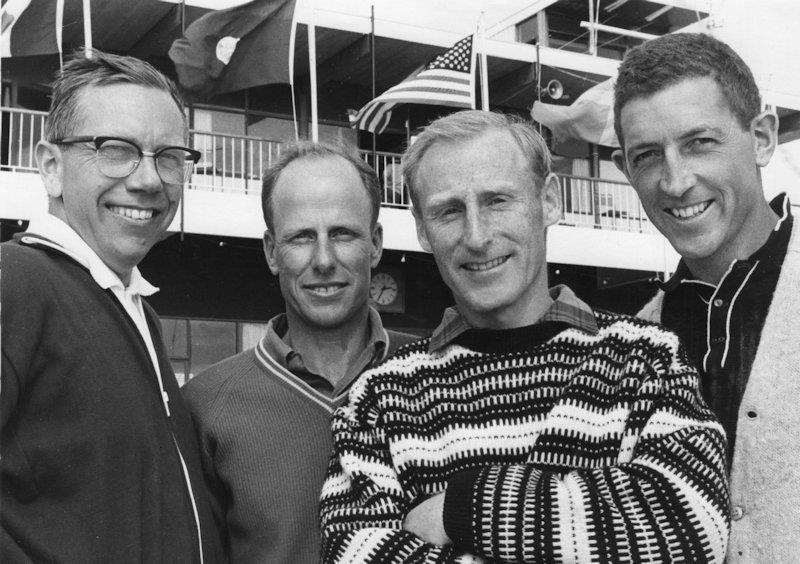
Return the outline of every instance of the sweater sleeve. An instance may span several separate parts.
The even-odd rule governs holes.
[[[547,468],[532,464],[489,466],[453,475],[447,483],[443,525],[457,548],[495,560],[520,562],[595,561],[672,562],[722,562],[727,544],[729,516],[724,433],[701,399],[697,374],[675,358],[668,373],[646,379],[633,402],[615,465],[587,469]],[[549,440],[545,433],[538,441]]]
[[[484,561],[467,554],[458,554],[452,545],[442,547],[427,543],[418,537],[402,529],[404,516],[411,509],[415,495],[405,490],[394,467],[380,428],[376,423],[377,411],[364,394],[360,381],[356,384],[361,390],[352,389],[350,404],[337,410],[333,418],[334,450],[321,494],[320,507],[322,538],[322,561],[326,563],[370,563],[381,564],[389,562],[466,563]]]

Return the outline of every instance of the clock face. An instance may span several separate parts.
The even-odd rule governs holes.
[[[387,273],[383,272],[379,272],[372,277],[369,294],[371,299],[378,305],[388,305],[392,303],[396,300],[398,292],[398,285],[394,277]]]

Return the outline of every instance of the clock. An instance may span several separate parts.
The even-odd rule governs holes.
[[[371,300],[376,304],[380,306],[388,306],[396,301],[398,297],[399,289],[398,282],[392,275],[387,272],[377,272],[372,276],[369,293]]]

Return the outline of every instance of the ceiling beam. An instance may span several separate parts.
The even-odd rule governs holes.
[[[362,35],[344,48],[334,53],[323,61],[318,61],[317,67],[318,81],[321,85],[333,80],[342,81],[347,81],[352,73],[352,69],[358,69],[363,67],[364,59],[370,57],[370,44],[369,35]]]
[[[503,18],[487,27],[485,36],[490,37],[508,28],[524,21],[558,1],[559,0],[534,0],[527,6]]]
[[[380,19],[376,17],[375,26],[376,36],[447,48],[452,46],[464,36],[458,33],[434,30],[427,28]],[[559,67],[569,70],[607,76],[615,75],[620,62],[612,59],[550,48],[540,47],[541,63],[545,65]],[[313,21],[317,26],[363,34],[370,34],[370,17],[339,13],[322,7],[313,10],[299,6],[296,9],[298,22],[303,23]],[[531,63],[536,61],[537,48],[533,45],[486,39],[485,44],[486,54],[490,56]]]

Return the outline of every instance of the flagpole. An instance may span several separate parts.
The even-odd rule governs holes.
[[[315,16],[315,6],[313,0],[310,3],[310,20],[307,25],[308,33],[308,47],[310,82],[312,141],[319,142],[318,125],[317,86],[316,51]]]
[[[375,23],[374,2],[371,6],[371,23],[370,44],[371,66],[371,99],[375,99],[376,95],[376,64],[375,41]],[[373,166],[377,172],[378,165],[377,160],[377,131],[372,131],[372,150]]]
[[[60,69],[63,69],[63,22],[64,0],[57,0],[56,7],[56,15],[55,19],[56,33],[56,38],[59,56]]]
[[[481,12],[478,25],[478,43],[480,51],[479,60],[480,60],[481,78],[481,104],[482,110],[489,111],[488,67],[485,45],[484,18],[484,13]]]
[[[90,0],[83,0],[84,41],[85,51],[85,55],[88,59],[92,57],[92,35],[91,12],[91,4]]]

